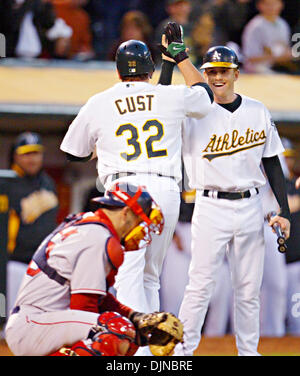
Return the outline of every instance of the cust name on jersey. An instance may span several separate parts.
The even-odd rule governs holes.
[[[233,130],[231,136],[229,133],[225,133],[222,137],[215,134],[212,135],[208,144],[202,152],[209,152],[211,153],[223,151],[227,151],[238,148],[240,146],[247,145],[258,146],[262,143],[258,141],[263,141],[263,144],[266,137],[264,130],[255,132],[253,129],[248,128],[243,136],[239,134],[238,130]]]
[[[127,113],[132,113],[138,111],[150,111],[152,110],[152,106],[154,95],[150,95],[148,94],[146,95],[142,95],[126,97],[125,99],[119,99],[115,100],[115,104],[119,113],[123,115]]]

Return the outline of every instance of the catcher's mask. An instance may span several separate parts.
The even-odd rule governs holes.
[[[122,242],[126,251],[137,250],[150,244],[152,240],[151,234],[161,234],[164,226],[164,218],[160,207],[157,205],[144,186],[136,186],[126,183],[116,183],[113,187],[106,192],[104,197],[99,197],[92,199],[93,202],[97,202],[101,208],[107,208],[118,207],[122,208],[128,206],[133,212],[136,215],[142,219],[141,223],[130,231]]]

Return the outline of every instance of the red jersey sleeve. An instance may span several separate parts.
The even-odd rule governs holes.
[[[83,294],[72,294],[70,300],[70,309],[86,311],[92,312],[99,313],[98,308],[99,300],[102,296],[103,295],[93,294],[87,294],[81,293]]]
[[[107,295],[101,299],[99,306],[99,311],[100,313],[106,311],[113,311],[117,312],[123,316],[127,318],[132,311],[132,309],[120,303],[111,293],[107,293]]]
[[[98,313],[101,313],[105,311],[114,311],[128,318],[129,315],[132,311],[132,309],[122,304],[109,292],[106,296],[95,294],[85,294],[72,294],[70,301],[70,308],[76,310],[80,310]]]

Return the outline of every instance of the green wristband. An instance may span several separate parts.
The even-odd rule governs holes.
[[[167,50],[172,56],[173,57],[174,57],[180,53],[186,50],[186,47],[184,43],[182,42],[173,42],[168,46]]]

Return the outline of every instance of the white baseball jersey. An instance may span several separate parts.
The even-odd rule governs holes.
[[[230,192],[247,190],[251,188],[257,188],[264,185],[266,181],[265,177],[260,167],[262,158],[278,155],[284,150],[278,132],[269,112],[261,102],[242,95],[242,101],[240,107],[232,113],[216,103],[213,104],[213,110],[202,120],[189,119],[184,127],[183,138],[183,149],[184,161],[191,188],[199,190],[207,189]]]
[[[103,184],[108,175],[119,172],[157,173],[166,176],[172,176],[179,180],[181,179],[181,141],[182,123],[185,117],[201,118],[207,114],[211,107],[210,99],[205,89],[200,86],[189,88],[183,85],[171,86],[154,85],[144,82],[123,82],[115,85],[111,88],[90,98],[80,111],[78,115],[69,127],[61,145],[61,150],[78,157],[85,157],[91,154],[96,146],[98,161],[97,167],[100,179]]]
[[[112,235],[106,228],[96,224],[86,224],[81,226],[70,226],[55,235],[51,240],[51,245],[47,248],[48,257],[47,261],[49,266],[55,269],[62,277],[66,278],[68,282],[63,285],[49,278],[44,272],[40,271],[34,261],[31,261],[26,276],[25,274],[15,306],[23,306],[21,305],[33,306],[47,312],[67,310],[70,306],[70,294],[81,293],[99,294],[106,295],[106,276],[110,272],[111,266],[107,258],[106,249],[107,241]],[[85,213],[83,218],[93,217],[94,213]]]

